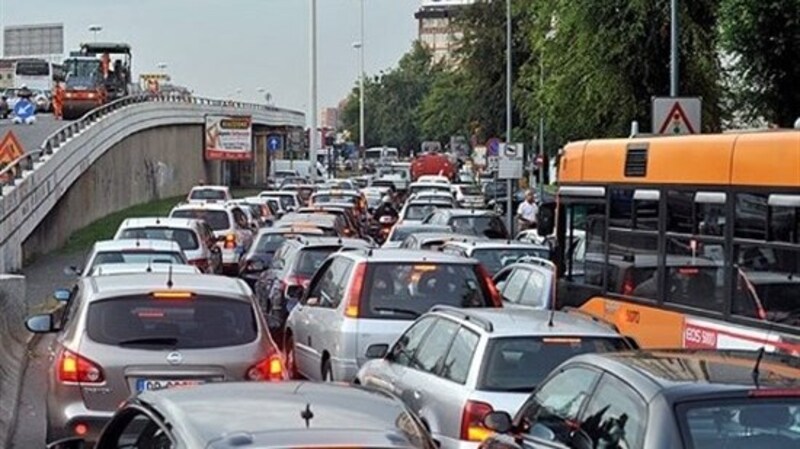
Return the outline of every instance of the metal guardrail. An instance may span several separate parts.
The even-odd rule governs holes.
[[[32,170],[35,164],[44,156],[49,156],[70,139],[93,125],[106,116],[118,110],[131,105],[152,102],[163,102],[189,104],[214,107],[225,107],[248,110],[282,112],[303,117],[303,112],[282,109],[272,106],[250,103],[211,99],[193,96],[170,94],[148,94],[129,95],[87,112],[84,116],[63,126],[49,135],[44,141],[39,148],[28,152],[16,159],[0,170],[0,197],[3,197],[3,187],[10,185],[14,186],[16,180],[21,179],[26,171]]]

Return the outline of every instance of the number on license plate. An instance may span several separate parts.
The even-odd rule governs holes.
[[[193,386],[202,384],[204,382],[200,380],[164,380],[142,379],[138,379],[136,385],[137,392],[160,390],[174,388]]]

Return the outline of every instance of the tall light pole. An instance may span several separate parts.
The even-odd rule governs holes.
[[[677,97],[679,88],[679,31],[680,27],[678,9],[678,0],[671,0],[671,39],[670,46],[671,50],[670,65],[670,97]]]
[[[359,82],[360,96],[359,122],[360,126],[359,153],[362,165],[365,151],[365,85],[364,87],[365,80],[365,0],[360,0],[360,40],[359,44],[360,70]]]
[[[317,175],[316,168],[318,140],[317,127],[318,120],[317,113],[317,20],[317,0],[311,0],[310,49],[310,116],[310,121],[309,142],[310,146],[309,150],[310,168],[309,173],[312,184],[316,182]]]
[[[97,41],[97,36],[100,31],[104,28],[100,25],[94,24],[95,25],[90,25],[88,28],[89,31],[93,33],[95,44]]]
[[[512,17],[511,0],[506,0],[507,11],[506,24],[506,75],[507,79],[506,92],[506,145],[512,144],[512,81]],[[507,197],[506,212],[508,229],[513,233],[513,222],[512,218],[513,214],[512,207],[513,207],[512,198],[514,193],[512,190],[513,180],[507,179]]]

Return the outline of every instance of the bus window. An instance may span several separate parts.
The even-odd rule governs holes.
[[[751,317],[754,312],[758,318],[793,326],[800,326],[800,305],[797,300],[800,296],[800,275],[797,270],[800,266],[800,248],[789,249],[768,247],[762,244],[741,244],[736,246],[736,259],[741,273],[746,280],[747,293],[755,297],[751,303],[736,303],[736,296],[733,312],[745,316]],[[740,290],[744,288],[737,286]]]
[[[608,260],[609,280],[607,287],[608,292],[654,300],[658,299],[658,274],[659,258],[657,253],[658,243],[658,234],[613,230],[609,230],[609,256]]]
[[[605,205],[599,204],[570,204],[567,209],[568,223],[565,240],[571,244],[565,245],[566,276],[572,281],[597,286],[603,286],[605,247]]]
[[[609,192],[609,217],[610,215],[609,227],[614,228],[633,229],[633,214],[632,214],[634,190],[625,188],[611,188]]]
[[[686,234],[695,234],[694,203],[694,193],[687,191],[680,191],[670,190],[667,194],[667,232]]]
[[[725,288],[724,253],[724,246],[721,242],[700,240],[695,238],[683,238],[669,237],[667,241],[665,301],[670,303],[684,305],[721,314],[725,312],[724,308]]]
[[[725,213],[724,204],[697,204],[697,212],[698,234],[712,236],[724,236]]]
[[[770,219],[769,240],[788,243],[800,243],[798,240],[798,232],[800,229],[800,221],[798,221],[798,209],[791,207],[770,207]]]
[[[737,194],[735,198],[735,217],[734,230],[735,238],[766,240],[767,216],[768,209],[767,202],[767,196],[759,194]]]

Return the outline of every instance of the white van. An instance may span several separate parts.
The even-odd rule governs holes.
[[[290,171],[301,177],[310,178],[311,166],[312,168],[311,162],[307,160],[272,160],[270,166],[270,178],[274,178],[276,173],[284,172],[288,172]],[[317,163],[316,166],[316,173],[317,179],[325,179],[327,174],[324,165]]]

